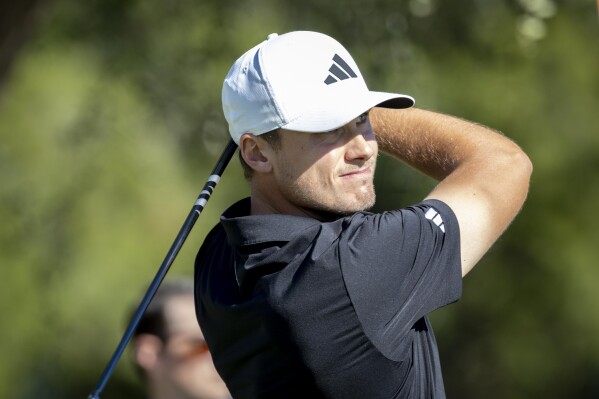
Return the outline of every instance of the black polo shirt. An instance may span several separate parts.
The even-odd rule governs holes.
[[[323,223],[310,218],[286,215],[267,215],[249,216],[250,201],[246,198],[229,208],[205,240],[196,258],[196,308],[198,319],[211,351],[215,365],[235,398],[445,398],[436,340],[426,314],[458,299],[461,294],[461,271],[458,223],[451,209],[440,201],[430,200],[405,209],[377,214],[362,212],[330,222]]]

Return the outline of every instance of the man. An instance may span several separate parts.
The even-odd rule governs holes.
[[[132,344],[134,360],[144,377],[149,399],[221,399],[230,398],[227,388],[215,369],[207,346],[194,314],[193,280],[180,278],[163,283],[144,314],[134,334]]]
[[[223,107],[232,137],[238,145],[252,196],[231,206],[207,237],[196,259],[196,312],[219,371],[234,398],[445,398],[437,346],[427,314],[460,298],[462,280],[514,218],[525,200],[532,166],[528,158],[515,143],[490,129],[452,117],[409,107],[415,103],[410,96],[369,91],[352,56],[334,39],[315,32],[293,32],[279,36],[274,34],[236,60],[223,85]],[[373,179],[379,149],[441,181],[420,204],[375,215],[366,211],[375,203]]]

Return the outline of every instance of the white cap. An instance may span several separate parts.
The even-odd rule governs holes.
[[[414,99],[408,95],[369,91],[356,63],[344,47],[334,39],[324,34],[306,31],[298,31],[280,35],[270,34],[266,40],[248,51],[234,63],[224,81],[222,93],[223,112],[228,123],[231,136],[237,144],[244,133],[261,134],[280,128],[304,132],[325,132],[341,127],[374,106],[389,108],[408,108],[414,104]]]

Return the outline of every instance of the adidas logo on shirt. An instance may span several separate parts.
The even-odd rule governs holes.
[[[329,85],[337,82],[343,80],[350,78],[357,78],[356,74],[348,64],[336,53],[333,58],[333,63],[329,69],[330,73],[324,82],[325,84]]]
[[[426,212],[425,214],[425,218],[432,221],[432,222],[440,228],[443,233],[445,233],[445,230],[443,221],[441,216],[434,208],[429,208]]]

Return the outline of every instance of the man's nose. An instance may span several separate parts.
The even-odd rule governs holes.
[[[347,128],[351,137],[348,142],[345,157],[347,161],[358,159],[368,160],[374,155],[376,154],[377,146],[376,140],[374,134],[370,129],[366,130],[360,128],[354,124],[350,124]]]

